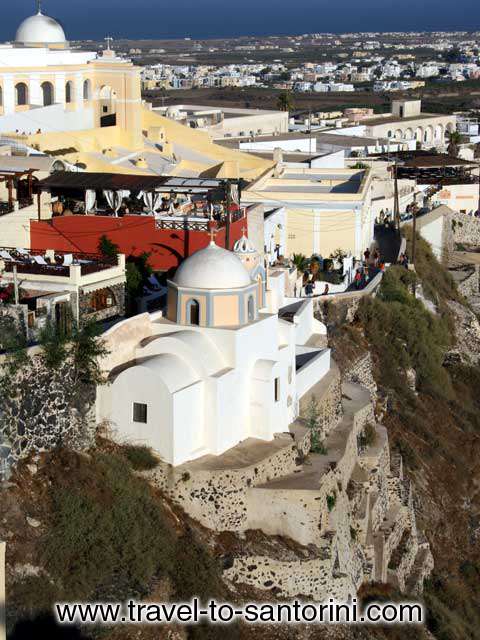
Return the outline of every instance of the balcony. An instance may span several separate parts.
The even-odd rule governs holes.
[[[217,228],[224,228],[227,223],[227,218],[226,214],[221,214],[212,218],[208,217],[192,216],[187,215],[183,216],[157,215],[155,218],[155,228],[159,230],[176,230],[199,231],[208,232],[210,222],[216,223]],[[230,213],[230,221],[233,223],[245,217],[245,207]]]
[[[95,274],[109,270],[113,273],[107,277],[114,277],[124,273],[125,259],[123,255],[119,255],[117,259],[109,260],[98,255],[84,254],[52,254],[48,256],[40,252],[32,252],[24,250],[20,253],[12,249],[0,249],[0,261],[3,261],[4,269],[4,279],[9,280],[13,279],[11,275],[15,272],[21,276],[24,282],[39,280],[65,281],[71,284],[83,284],[85,279],[90,281]]]
[[[28,207],[33,205],[33,197],[26,197],[18,200],[19,201],[5,202],[0,202],[0,216],[12,213],[16,210],[20,210]]]

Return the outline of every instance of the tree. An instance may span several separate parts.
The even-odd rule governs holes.
[[[0,416],[2,413],[2,400],[7,400],[11,394],[15,392],[14,385],[15,376],[28,360],[28,354],[27,349],[28,345],[26,328],[22,320],[18,321],[15,317],[7,313],[3,313],[0,308],[0,350],[5,351],[5,357],[0,372]]]
[[[143,279],[140,271],[134,262],[128,261],[126,265],[126,287],[128,295],[132,298],[137,297],[140,293]]]
[[[67,356],[67,345],[68,337],[67,332],[60,330],[58,326],[49,318],[45,325],[40,331],[38,341],[42,348],[41,357],[46,367],[51,370],[56,370],[63,364]]]
[[[320,270],[320,263],[319,258],[315,257],[311,259],[310,264],[310,271],[315,281],[316,278],[317,280],[317,276]]]
[[[288,112],[294,110],[294,101],[292,96],[289,91],[284,91],[278,96],[277,103],[277,107],[279,110]]]
[[[119,246],[110,239],[106,235],[102,235],[99,240],[98,245],[98,250],[102,256],[112,259],[117,258],[119,251]]]
[[[461,51],[458,47],[454,47],[447,51],[444,55],[445,62],[446,61],[452,63],[458,61],[461,55]]]
[[[104,341],[100,336],[100,330],[98,326],[95,322],[87,322],[80,327],[74,325],[69,341],[69,359],[72,367],[74,382],[86,385],[91,385],[95,386],[104,383],[104,378],[100,364],[100,360],[109,354]]]
[[[302,254],[293,254],[292,261],[298,272],[303,273],[308,269],[308,260],[306,256]]]
[[[449,134],[449,143],[447,148],[448,154],[454,157],[458,157],[459,151],[459,146],[462,141],[462,135],[456,131],[454,131]]]

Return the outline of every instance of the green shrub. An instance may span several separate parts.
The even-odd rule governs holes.
[[[175,600],[180,601],[188,601],[195,596],[204,601],[213,598],[219,599],[226,596],[226,590],[221,578],[221,568],[216,560],[206,553],[204,549],[194,535],[191,529],[188,529],[184,535],[178,538],[174,555],[173,572],[175,579]]]
[[[119,246],[112,241],[108,236],[102,235],[99,240],[98,245],[98,250],[102,256],[107,257],[105,258],[113,259],[117,257],[119,252]]]
[[[378,357],[381,369],[377,379],[383,386],[394,389],[403,396],[408,395],[405,382],[405,370],[413,367],[417,375],[417,383],[420,390],[442,395],[449,394],[451,390],[450,380],[443,366],[444,353],[452,341],[449,319],[443,316],[437,317],[431,314],[409,291],[411,276],[408,271],[394,266],[385,273],[377,298],[363,298],[359,307],[358,314],[368,340]]]
[[[139,446],[129,445],[122,447],[122,453],[127,459],[134,470],[139,471],[145,471],[153,469],[158,466],[159,460],[148,446]]]
[[[134,476],[122,456],[95,452],[88,463],[80,459],[75,473],[66,476],[63,481],[59,479],[51,486],[52,521],[45,543],[44,560],[48,573],[56,577],[64,596],[73,600],[106,594],[143,593],[154,576],[172,573],[174,553],[176,549],[175,536],[166,521],[165,514],[154,498],[148,484]]]
[[[327,451],[323,443],[320,439],[319,433],[321,428],[320,417],[320,411],[318,406],[318,402],[315,396],[312,394],[306,411],[303,417],[306,425],[310,432],[310,452],[325,455]]]
[[[370,423],[367,423],[361,435],[361,442],[363,446],[367,447],[371,446],[375,444],[377,439],[377,433],[374,425]]]
[[[334,508],[336,503],[336,495],[334,494],[330,494],[326,496],[327,507],[330,513]]]

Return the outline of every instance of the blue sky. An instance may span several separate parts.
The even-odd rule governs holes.
[[[225,0],[136,0],[43,0],[44,12],[61,20],[69,38],[102,38],[106,35],[135,38],[194,37],[216,37],[249,34],[303,33],[308,32],[370,30],[397,31],[401,30],[480,29],[480,4],[479,0],[389,0],[344,0],[337,2],[330,0],[244,0],[240,2]],[[11,39],[21,19],[32,13],[35,5],[34,0],[17,0],[8,3],[4,1],[0,26],[0,41]]]

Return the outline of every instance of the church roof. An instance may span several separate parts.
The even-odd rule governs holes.
[[[18,28],[16,33],[15,42],[25,44],[62,44],[66,42],[65,32],[59,22],[53,18],[43,15],[39,9],[38,13],[25,19]]]
[[[194,253],[181,264],[172,280],[177,286],[194,289],[234,289],[246,287],[252,284],[249,274],[238,257],[233,253],[218,246],[212,241],[207,247]]]

